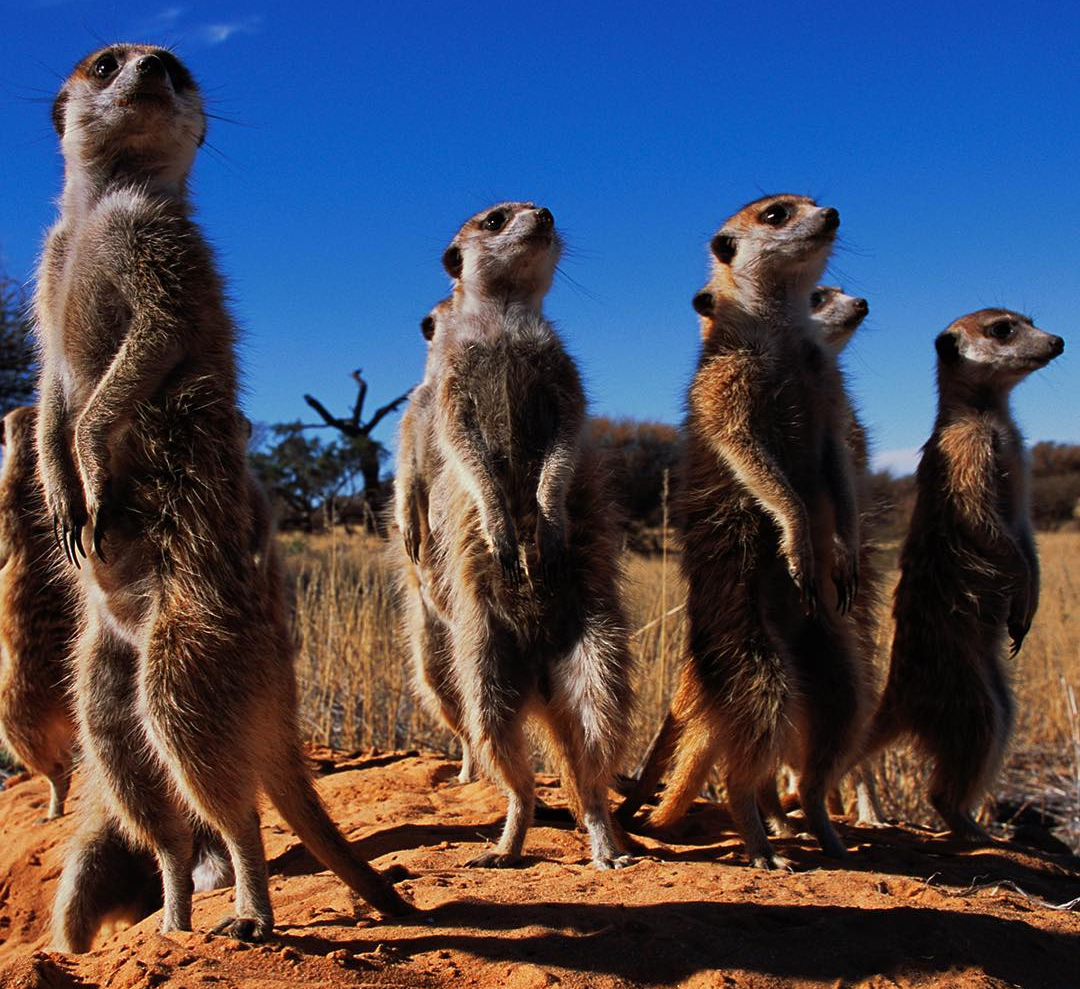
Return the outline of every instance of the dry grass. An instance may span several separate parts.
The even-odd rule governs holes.
[[[299,674],[305,730],[312,739],[342,747],[429,747],[456,753],[456,745],[442,726],[432,724],[413,702],[408,688],[405,653],[396,613],[392,580],[384,561],[384,545],[373,538],[335,533],[315,538],[281,537],[294,592]],[[1039,536],[1044,581],[1040,610],[1020,656],[1013,664],[1020,713],[1010,757],[1000,783],[1000,793],[1070,815],[1072,843],[1080,848],[1080,720],[1075,707],[1080,688],[1080,635],[1073,609],[1080,601],[1075,568],[1080,552],[1080,533],[1056,533]],[[638,662],[638,702],[630,749],[632,761],[640,758],[666,711],[681,661],[686,624],[679,606],[683,593],[676,564],[670,555],[627,558],[627,609],[635,633],[631,642]],[[934,820],[922,796],[924,768],[910,752],[894,749],[880,759],[883,801],[889,814],[913,822],[930,823]],[[887,661],[888,625],[882,626],[880,663]]]

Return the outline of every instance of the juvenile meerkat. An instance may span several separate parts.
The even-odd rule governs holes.
[[[50,801],[44,821],[62,816],[70,779],[75,733],[73,704],[68,687],[71,670],[70,657],[76,634],[77,619],[73,584],[55,563],[53,541],[37,479],[35,434],[36,409],[22,406],[9,412],[0,423],[0,440],[4,447],[3,471],[0,475],[0,740],[29,769],[49,779]]]
[[[458,781],[464,783],[475,779],[475,765],[463,723],[461,702],[452,673],[452,652],[448,617],[435,601],[432,591],[432,546],[429,518],[430,485],[443,464],[434,435],[434,404],[440,369],[450,327],[451,299],[439,302],[421,322],[421,331],[429,346],[423,381],[412,391],[400,425],[395,490],[395,519],[404,545],[391,549],[391,561],[397,573],[406,635],[410,648],[413,688],[430,715],[442,721],[459,739],[462,749],[462,763]]]
[[[959,318],[936,338],[939,401],[936,422],[918,465],[916,505],[900,557],[901,574],[894,599],[895,632],[886,687],[869,733],[865,751],[871,753],[902,735],[910,735],[935,764],[929,785],[929,800],[956,836],[981,841],[989,837],[973,818],[977,804],[996,778],[1013,724],[1014,704],[1009,678],[1002,664],[1006,634],[1011,640],[1011,655],[1018,654],[1038,607],[1039,565],[1029,510],[1029,467],[1022,437],[1009,409],[1009,393],[1019,381],[1064,352],[1064,341],[1035,327],[1031,319],[1007,309],[983,309]]]
[[[530,203],[506,202],[477,214],[464,224],[442,256],[454,284],[447,342],[435,396],[435,434],[444,464],[432,483],[429,513],[433,538],[433,595],[450,622],[453,672],[472,754],[509,793],[506,824],[496,849],[471,861],[474,866],[505,866],[519,859],[534,809],[535,781],[523,724],[532,715],[544,725],[561,764],[570,805],[589,834],[594,865],[604,869],[631,863],[610,818],[607,793],[620,758],[631,711],[631,659],[620,598],[617,537],[598,464],[582,443],[586,403],[577,369],[541,309],[562,246],[550,211]]]
[[[810,325],[809,296],[827,261],[839,220],[839,213],[803,197],[784,195],[758,199],[731,217],[712,240],[713,272],[707,287],[693,301],[702,321],[703,348],[689,394],[679,513],[688,597],[689,653],[670,712],[625,809],[627,813],[647,797],[671,761],[670,779],[648,823],[664,829],[682,817],[718,759],[723,765],[730,810],[753,865],[769,868],[785,864],[771,848],[758,807],[758,794],[774,784],[779,762],[797,753],[800,797],[808,823],[827,855],[846,855],[823,804],[859,734],[866,689],[844,617],[856,592],[859,542],[855,484],[834,396],[840,391],[835,364]]]
[[[854,633],[858,657],[863,664],[865,682],[871,685],[877,680],[874,659],[879,636],[882,581],[873,538],[875,512],[869,482],[870,459],[867,433],[850,398],[846,382],[841,371],[833,380],[840,387],[834,399],[838,407],[842,431],[853,464],[860,524],[859,567],[859,592],[847,619]],[[834,356],[841,353],[869,312],[868,301],[844,293],[839,287],[819,285],[810,294],[811,325]],[[866,765],[852,771],[856,797],[857,823],[879,826],[883,816],[878,800],[872,772]],[[759,799],[762,810],[775,833],[788,834],[791,830],[775,787],[770,783]],[[829,806],[832,813],[843,814],[844,808],[841,793],[838,787],[829,796]]]
[[[82,60],[61,88],[52,110],[66,161],[60,219],[49,233],[39,273],[36,307],[43,362],[37,443],[45,500],[69,561],[79,567],[85,620],[76,652],[75,694],[83,761],[108,815],[134,844],[154,851],[164,881],[163,931],[191,929],[192,818],[221,833],[236,872],[236,911],[214,929],[234,937],[265,938],[274,925],[255,799],[261,787],[311,851],[371,904],[390,914],[410,909],[389,883],[355,853],[327,815],[313,787],[298,741],[294,670],[278,569],[258,566],[255,534],[261,523],[245,461],[246,429],[236,407],[235,331],[210,251],[191,215],[186,179],[206,126],[201,98],[189,72],[172,53],[156,47],[122,44],[103,48]],[[78,947],[71,923],[80,916],[88,837],[83,831],[69,855],[54,912],[54,932],[61,946]]]

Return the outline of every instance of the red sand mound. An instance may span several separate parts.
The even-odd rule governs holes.
[[[321,752],[326,775],[319,784],[333,814],[357,846],[383,869],[397,865],[408,874],[399,886],[426,912],[410,924],[378,923],[335,877],[321,870],[271,810],[265,814],[264,830],[277,923],[273,943],[243,945],[204,933],[228,910],[231,889],[197,896],[192,934],[157,934],[157,916],[105,938],[92,953],[74,957],[49,952],[48,917],[65,842],[78,816],[78,786],[67,818],[35,825],[47,802],[43,780],[17,781],[0,796],[0,988],[59,989],[66,987],[286,987],[297,986],[508,987],[512,989],[627,986],[744,987],[825,986],[1065,989],[1080,984],[1080,915],[1050,908],[1080,895],[1076,864],[999,843],[990,849],[963,849],[924,832],[895,828],[877,832],[841,827],[842,836],[855,854],[845,870],[823,859],[809,839],[777,842],[801,871],[778,874],[747,869],[721,809],[701,802],[668,844],[645,839],[648,855],[628,871],[600,873],[589,866],[585,836],[567,827],[539,826],[530,831],[526,864],[506,871],[466,869],[463,864],[496,835],[504,801],[485,782],[461,786],[452,781],[457,768],[435,754],[333,759]],[[549,803],[560,804],[560,790],[551,784],[540,791]]]

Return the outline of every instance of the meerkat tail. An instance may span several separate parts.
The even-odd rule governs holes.
[[[52,939],[57,948],[66,953],[83,953],[89,951],[100,930],[109,922],[132,924],[138,922],[161,908],[163,901],[161,881],[153,855],[146,851],[134,849],[116,822],[109,817],[102,807],[93,804],[84,811],[83,822],[71,843],[54,902],[52,917]]]
[[[414,912],[415,908],[399,895],[392,884],[352,849],[348,841],[329,816],[316,791],[300,751],[293,751],[287,772],[277,772],[263,780],[267,792],[275,807],[312,854],[367,902],[385,915],[401,916]]]

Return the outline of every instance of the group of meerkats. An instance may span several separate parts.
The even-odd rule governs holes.
[[[396,490],[397,562],[418,691],[463,742],[463,780],[483,767],[510,795],[500,842],[470,865],[503,866],[519,860],[536,801],[526,719],[545,725],[572,813],[588,833],[597,868],[630,866],[636,812],[668,781],[646,824],[658,830],[677,822],[719,764],[732,817],[755,866],[783,866],[767,835],[791,832],[775,782],[781,765],[793,768],[805,822],[829,857],[846,855],[825,805],[842,775],[855,771],[863,820],[873,817],[872,776],[859,763],[904,732],[934,758],[929,799],[955,834],[985,840],[972,812],[998,769],[1014,715],[1002,658],[1007,634],[1017,653],[1038,607],[1038,561],[1030,524],[1024,445],[1007,407],[1010,388],[1063,351],[1063,342],[1007,309],[982,310],[956,320],[937,339],[940,412],[918,470],[918,502],[902,553],[890,674],[875,711],[871,653],[879,583],[867,542],[867,445],[835,359],[866,312],[866,303],[818,285],[840,220],[836,210],[783,194],[746,205],[711,239],[711,278],[692,302],[701,319],[702,351],[689,392],[679,509],[689,628],[686,663],[668,716],[617,818],[608,804],[631,725],[633,668],[620,592],[620,543],[603,464],[583,438],[587,407],[578,371],[541,309],[561,248],[552,213],[531,203],[502,202],[465,222],[442,257],[454,291],[422,321],[428,364],[403,419]],[[42,360],[39,404],[7,415],[0,499],[0,721],[8,748],[53,785],[48,817],[61,815],[76,748],[84,777],[79,827],[66,860],[52,917],[59,948],[86,951],[105,921],[162,910],[161,930],[190,930],[192,891],[235,883],[235,911],[214,929],[237,938],[265,939],[274,925],[256,800],[262,790],[311,852],[373,907],[390,916],[414,909],[346,841],[319,801],[299,744],[292,645],[267,500],[246,465],[247,424],[238,409],[234,329],[209,247],[192,219],[185,183],[206,122],[192,76],[169,50],[116,44],[85,57],[64,84],[52,109],[66,164],[60,215],[43,248],[35,305]]]

